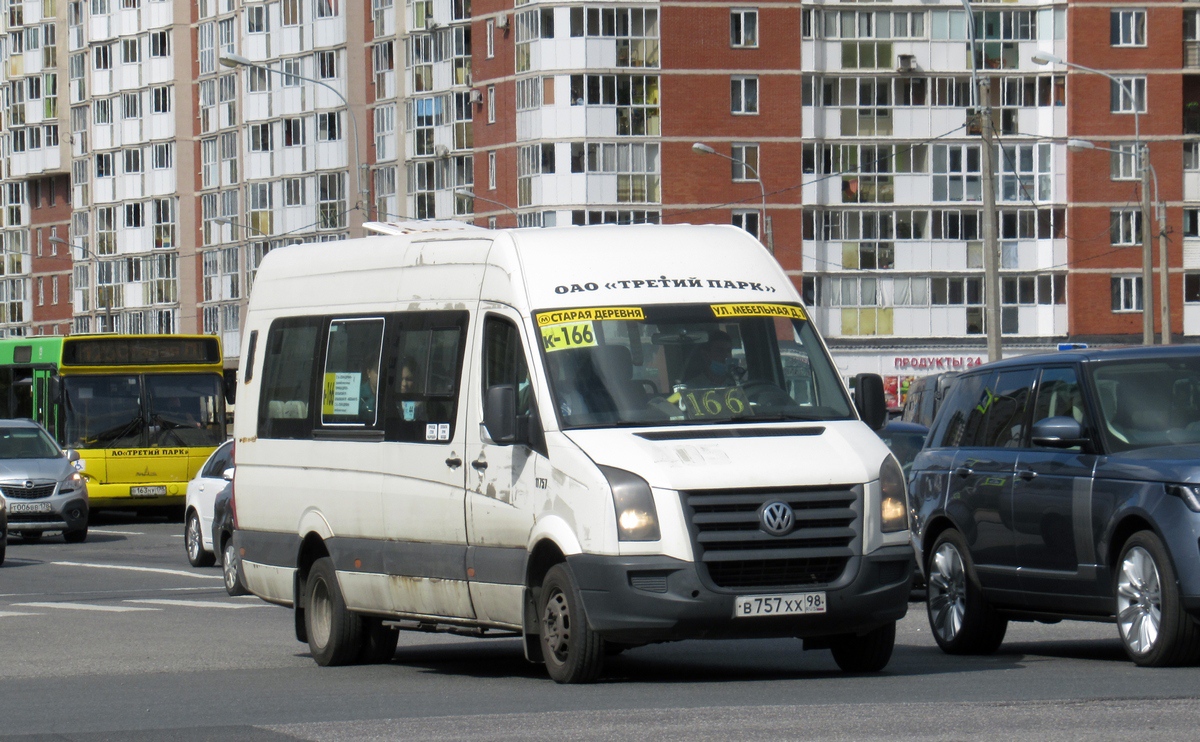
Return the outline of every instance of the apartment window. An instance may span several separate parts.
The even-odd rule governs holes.
[[[1135,142],[1115,142],[1109,144],[1109,148],[1116,151],[1110,153],[1110,176],[1112,180],[1137,180],[1140,176],[1138,165],[1138,148]]]
[[[271,131],[271,123],[263,123],[249,126],[249,148],[251,152],[269,152],[273,150]]]
[[[733,8],[730,14],[730,42],[732,47],[758,47],[757,25],[758,19],[758,9],[742,8]]]
[[[144,204],[140,203],[131,203],[124,206],[124,228],[140,228],[144,226]]]
[[[758,181],[759,151],[759,145],[750,143],[734,143],[732,147],[731,156],[733,160],[731,164],[732,170],[732,180],[737,181]]]
[[[377,161],[390,159],[396,155],[392,150],[393,135],[395,131],[395,108],[394,104],[378,106],[374,111],[374,135]]]
[[[1112,276],[1111,281],[1111,308],[1114,313],[1127,312],[1136,312],[1142,310],[1142,278],[1138,276]]]
[[[494,151],[489,151],[487,155],[488,179],[488,184],[489,190],[495,190],[497,187],[496,166],[497,162],[497,153]]]
[[[112,124],[112,110],[111,99],[101,98],[93,99],[93,117],[95,125],[105,125]],[[77,132],[83,129],[76,129]]]
[[[980,178],[981,150],[978,145],[934,145],[932,161],[933,183],[933,201],[981,201],[981,182]]]
[[[473,149],[473,107],[470,100],[470,92],[454,92],[453,126],[454,132],[454,150],[460,150]]]
[[[149,35],[150,58],[164,58],[170,56],[171,52],[170,35],[170,31],[165,30],[163,31],[154,32]]]
[[[160,86],[151,89],[152,105],[152,112],[156,114],[166,113],[170,113],[172,108],[172,86]]]
[[[212,73],[216,66],[215,43],[215,32],[214,23],[200,23],[197,29],[197,44],[199,68],[200,74]]]
[[[154,248],[171,248],[176,246],[175,231],[176,227],[175,208],[175,200],[171,198],[153,199],[152,204],[154,223]]]
[[[1146,9],[1121,9],[1110,11],[1110,41],[1112,46],[1146,46]]]
[[[1110,82],[1110,110],[1114,113],[1146,113],[1146,78],[1139,76],[1129,76],[1127,77],[1118,77]]]
[[[285,118],[282,122],[285,147],[300,146],[305,144],[304,121],[302,118]]]
[[[755,237],[759,239],[760,221],[761,213],[758,211],[739,211],[735,210],[732,214],[732,224],[748,232]]]
[[[1192,141],[1183,143],[1183,167],[1185,171],[1196,171],[1200,170],[1200,142]]]
[[[318,201],[319,229],[336,229],[345,227],[346,201],[344,173],[323,173],[318,176]]]
[[[282,83],[283,87],[295,87],[301,85],[302,61],[298,58],[283,59],[281,67],[283,72]]]
[[[496,119],[496,95],[495,86],[487,86],[487,120],[489,124],[495,123]]]
[[[247,28],[247,32],[253,34],[266,33],[268,29],[268,16],[266,6],[262,5],[246,6]]]
[[[1005,145],[996,146],[997,159],[1000,181],[1000,190],[998,197],[1004,201],[1022,201],[1047,200],[1051,199],[1052,170],[1051,144],[1025,145]]]
[[[142,118],[142,110],[140,93],[126,93],[122,95],[122,106],[123,118],[127,120],[134,120]]]
[[[294,26],[299,25],[302,21],[302,0],[283,0],[281,9],[282,23],[285,26]]]
[[[340,119],[340,112],[325,112],[317,114],[318,142],[340,141],[342,137]]]
[[[302,206],[306,204],[305,191],[305,183],[303,178],[289,178],[284,180],[284,206]]]
[[[218,21],[217,25],[218,35],[218,46],[221,51],[227,53],[236,53],[236,30],[234,18],[228,18]]]
[[[330,18],[338,16],[338,0],[316,0],[316,16],[318,19],[323,18]]]
[[[94,68],[97,70],[112,70],[112,58],[111,53],[112,43],[95,47],[93,52]]]
[[[623,136],[656,136],[660,134],[659,75],[620,75],[572,75],[570,80],[572,105],[593,105],[616,106],[617,116],[617,134]]]
[[[127,64],[134,64],[141,61],[140,50],[140,39],[126,39],[122,40],[122,63]]]
[[[570,37],[613,38],[616,43],[616,67],[655,68],[659,66],[660,37],[659,26],[659,12],[657,8],[617,8],[575,7],[570,9]]]
[[[142,152],[141,148],[132,148],[123,150],[124,162],[124,173],[139,173],[143,172]]]
[[[1124,246],[1137,245],[1141,243],[1142,224],[1141,211],[1137,209],[1115,209],[1110,212],[1110,241],[1113,246]]]
[[[95,156],[95,160],[96,178],[114,177],[112,153],[100,153]]]
[[[318,79],[332,79],[337,78],[338,74],[337,65],[337,53],[334,51],[323,51],[316,54]]]
[[[495,21],[490,19],[486,23],[486,54],[487,58],[494,58],[495,54]]]
[[[201,140],[201,161],[202,165],[201,174],[202,188],[214,187],[219,183],[217,166],[218,160],[218,142],[216,137]]]
[[[251,230],[258,234],[273,234],[273,190],[270,183],[251,183],[248,189],[248,205]]]
[[[731,80],[731,114],[754,115],[759,113],[758,91],[758,76],[746,77],[733,76]]]

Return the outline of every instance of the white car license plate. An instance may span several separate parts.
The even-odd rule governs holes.
[[[750,596],[740,596],[735,599],[734,618],[782,615],[817,614],[826,612],[826,596],[824,592],[811,592],[809,593]]]
[[[51,507],[50,503],[43,503],[41,502],[33,503],[13,502],[9,501],[8,510],[13,513],[47,513],[51,512]]]
[[[167,495],[166,486],[130,486],[130,493],[131,497],[150,497],[163,496]]]

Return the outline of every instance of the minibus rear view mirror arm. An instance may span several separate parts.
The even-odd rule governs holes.
[[[503,445],[509,445],[521,442],[517,409],[517,387],[512,384],[491,385],[487,390],[484,402],[484,426],[493,443]]]

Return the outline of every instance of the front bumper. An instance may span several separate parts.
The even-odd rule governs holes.
[[[9,501],[8,531],[78,530],[87,526],[89,517],[89,503],[87,498],[72,494],[67,496],[49,498],[51,508],[50,512],[24,513],[11,511],[12,506],[26,501],[13,499]],[[28,502],[44,502],[42,499]]]
[[[887,547],[850,560],[842,579],[832,584],[784,588],[725,589],[712,587],[700,574],[697,564],[663,556],[606,556],[581,554],[566,558],[579,587],[590,627],[609,640],[633,644],[693,638],[797,637],[806,638],[863,633],[904,617],[907,611],[913,559],[910,546]],[[825,591],[828,609],[822,614],[734,618],[734,603],[737,596],[814,592]]]

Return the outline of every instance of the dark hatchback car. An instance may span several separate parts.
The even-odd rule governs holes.
[[[216,560],[222,568],[225,588],[229,595],[236,596],[247,594],[241,571],[240,557],[233,543],[234,519],[232,496],[232,484],[228,483],[216,497],[214,504],[214,514],[212,528],[212,541]]]
[[[1053,622],[1062,618],[1115,621],[1126,653],[1139,665],[1162,666],[1193,663],[1200,654],[1200,347],[1177,346],[1068,352],[1015,358],[977,367],[957,378],[936,418],[926,446],[914,462],[909,482],[914,544],[927,579],[929,621],[937,643],[948,653],[990,653],[1002,643],[1009,619]]]

